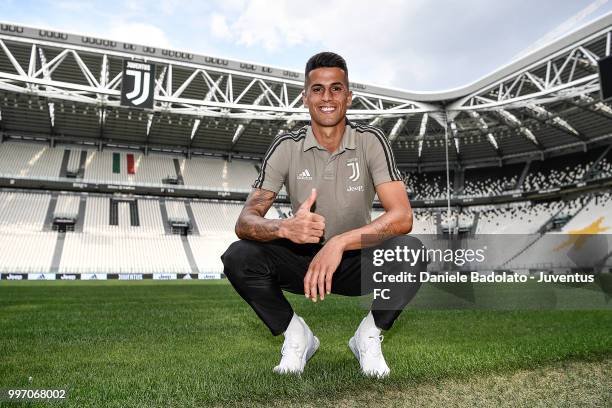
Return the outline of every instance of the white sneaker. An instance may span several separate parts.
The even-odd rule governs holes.
[[[319,347],[320,341],[312,332],[301,317],[298,317],[302,326],[302,333],[295,333],[286,337],[281,350],[281,362],[272,370],[278,374],[302,374],[308,360],[312,357]]]
[[[355,334],[348,342],[349,347],[359,362],[363,374],[370,377],[385,378],[390,374],[390,370],[382,353],[381,344],[385,336],[380,334],[380,330],[376,329],[363,330],[360,324]]]

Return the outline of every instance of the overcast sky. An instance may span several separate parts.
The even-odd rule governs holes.
[[[52,0],[46,1],[0,0],[0,21],[17,23],[131,42],[248,61],[302,71],[308,56],[325,49],[338,52],[347,59],[351,80],[417,91],[438,91],[466,85],[508,63],[534,45],[546,43],[612,11],[612,1],[604,0],[403,0],[318,0],[300,1],[278,0],[220,0],[216,1],[164,0],[93,1],[79,0]]]

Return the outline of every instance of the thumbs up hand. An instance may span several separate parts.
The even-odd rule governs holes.
[[[298,213],[302,211],[309,212],[310,214],[311,209],[315,202],[317,197],[317,192],[315,188],[313,188],[310,195],[301,205],[298,210]]]
[[[317,197],[317,191],[313,188],[310,195],[300,206],[294,216],[285,220],[281,225],[281,236],[299,244],[308,243],[318,243],[324,234],[325,224],[325,218],[310,211],[315,202]]]

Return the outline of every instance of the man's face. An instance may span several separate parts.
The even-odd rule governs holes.
[[[303,103],[308,107],[312,121],[322,127],[334,127],[344,120],[346,112],[352,101],[352,92],[349,91],[344,70],[336,67],[316,68],[308,73],[307,84],[303,94]]]

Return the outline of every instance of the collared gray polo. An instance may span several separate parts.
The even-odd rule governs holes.
[[[317,199],[312,211],[326,218],[325,238],[327,240],[334,236],[370,223],[372,205],[376,193],[375,186],[385,182],[403,180],[397,168],[389,142],[381,129],[371,126],[348,122],[339,148],[332,154],[319,144],[314,136],[311,126],[306,126],[296,131],[280,135],[274,139],[263,160],[261,171],[252,187],[263,189],[278,193],[284,183],[294,213],[309,196],[313,187],[317,189]]]

